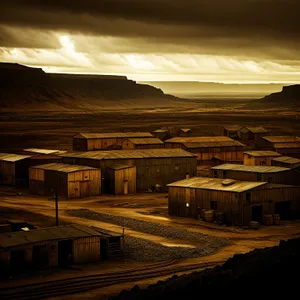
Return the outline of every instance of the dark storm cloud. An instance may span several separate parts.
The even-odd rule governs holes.
[[[6,24],[16,25],[14,24],[50,28],[48,29],[58,28],[104,34],[114,34],[120,36],[127,35],[132,36],[146,34],[162,36],[182,36],[199,37],[208,35],[217,36],[242,36],[246,34],[261,36],[269,35],[276,36],[293,36],[299,34],[300,23],[299,17],[300,4],[298,0],[205,0],[198,1],[194,0],[103,0],[97,1],[87,0],[83,1],[65,0],[12,0],[8,1],[2,0],[2,12],[0,21]],[[144,27],[135,26],[136,22],[144,24]],[[104,23],[111,22],[109,26],[99,26]],[[118,21],[115,25],[113,21]]]

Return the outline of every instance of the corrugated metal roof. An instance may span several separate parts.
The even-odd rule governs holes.
[[[227,125],[229,126],[224,126],[224,130],[225,129],[229,131],[237,131],[241,129],[243,127],[236,125]]]
[[[48,149],[32,148],[26,148],[28,149],[23,149],[23,151],[28,152],[42,154],[53,154],[64,153],[67,151],[55,150]]]
[[[300,159],[295,158],[286,156],[280,156],[282,157],[274,158],[271,160],[275,161],[291,164],[300,164]]]
[[[272,143],[290,143],[299,142],[300,144],[300,138],[296,136],[267,136],[262,138]]]
[[[28,158],[32,157],[29,155],[22,155],[16,154],[4,153],[0,153],[0,159],[1,161],[14,162],[18,161]]]
[[[272,146],[276,149],[291,148],[300,148],[300,142],[298,143],[293,143],[287,142],[289,143],[276,143]]]
[[[282,155],[274,151],[247,151],[243,153],[246,154],[247,154],[251,156],[260,157],[273,157],[280,156]]]
[[[249,131],[252,133],[268,133],[269,131],[262,127],[244,127],[242,128],[238,131],[245,133],[247,133]]]
[[[91,151],[85,152],[73,151],[63,154],[59,155],[63,157],[76,158],[81,158],[98,160],[121,159],[132,159],[155,158],[161,158],[184,157],[195,157],[196,155],[188,152],[182,149],[135,149],[133,150],[120,150],[98,151]]]
[[[234,164],[224,164],[210,168],[213,170],[230,170],[247,172],[264,173],[273,173],[291,170],[290,168],[286,168],[274,166],[253,166]]]
[[[240,193],[257,187],[262,186],[268,184],[265,182],[254,182],[240,181],[236,181],[230,185],[223,185],[224,179],[213,178],[201,177],[194,177],[192,178],[186,179],[176,182],[169,184],[168,187],[186,187],[200,189],[204,189],[221,191],[234,192]]]
[[[234,141],[234,140],[226,136],[203,136],[199,137],[176,137],[166,140],[165,143],[190,143],[215,142],[225,142]]]
[[[7,248],[22,245],[51,240],[71,239],[83,237],[94,236],[101,236],[101,233],[93,228],[82,225],[76,224],[71,224],[73,225],[68,225],[51,227],[38,229],[27,231],[22,231],[10,233],[5,233],[1,234],[0,243],[0,248]]]
[[[111,133],[81,133],[75,136],[77,138],[95,139],[99,139],[118,138],[125,138],[144,137],[153,137],[151,133],[147,132],[116,132],[118,133],[115,132]]]
[[[140,145],[147,144],[154,144],[152,145],[160,144],[164,144],[160,139],[156,138],[129,138],[126,140],[128,140],[134,144],[138,145],[139,143]]]
[[[57,171],[67,173],[69,173],[78,171],[91,170],[97,170],[96,168],[88,167],[89,166],[74,165],[59,163],[51,163],[49,164],[34,166],[30,168]]]
[[[108,169],[118,170],[130,168],[136,167],[132,165],[131,165],[113,164],[115,165],[113,165],[107,168],[110,168]]]
[[[183,143],[183,145],[187,148],[191,149],[194,148],[198,148],[223,147],[233,147],[237,146],[241,147],[245,147],[245,145],[237,141],[228,141],[222,142],[217,141],[213,142],[203,142],[187,143]]]

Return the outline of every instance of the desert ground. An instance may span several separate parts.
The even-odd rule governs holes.
[[[60,200],[59,207],[60,224],[75,223],[102,227],[120,233],[125,227],[125,258],[118,261],[107,261],[97,264],[75,266],[71,269],[42,272],[28,278],[24,277],[3,282],[3,286],[11,286],[95,274],[108,274],[114,272],[130,272],[134,270],[142,270],[151,266],[156,273],[134,281],[129,279],[117,284],[109,285],[100,289],[93,289],[89,292],[75,294],[74,298],[82,299],[89,298],[105,299],[110,295],[118,293],[125,288],[131,288],[136,284],[145,286],[176,274],[191,272],[222,263],[235,254],[247,252],[254,249],[277,245],[280,240],[300,236],[300,222],[283,222],[277,226],[264,226],[257,230],[243,228],[222,226],[197,220],[169,217],[167,213],[167,194],[148,193],[129,196],[101,196],[93,198],[66,201]],[[248,100],[188,100],[180,105],[163,107],[150,106],[137,108],[136,104],[125,106],[107,106],[101,111],[30,111],[25,109],[21,111],[0,111],[0,151],[17,151],[29,147],[70,150],[72,146],[72,136],[79,132],[140,131],[150,131],[163,126],[173,126],[193,129],[193,135],[215,135],[222,134],[222,126],[236,124],[244,126],[264,126],[274,134],[300,135],[300,124],[297,111],[281,109],[265,110],[247,110],[242,107]],[[2,187],[0,191],[0,218],[18,218],[40,227],[55,225],[54,200],[28,194],[28,190],[15,190],[14,188]],[[71,296],[61,296],[54,299],[66,299]],[[162,276],[161,270],[165,271]]]

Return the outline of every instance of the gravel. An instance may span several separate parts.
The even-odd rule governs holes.
[[[189,258],[198,257],[210,254],[219,248],[229,244],[228,240],[219,238],[196,232],[192,232],[185,229],[177,228],[152,222],[143,221],[127,217],[117,216],[104,213],[100,213],[94,212],[88,209],[79,209],[77,210],[68,210],[67,214],[77,217],[100,221],[126,227],[139,232],[163,237],[168,239],[190,241],[195,245],[196,243],[196,248],[183,247],[177,246],[166,246],[153,242],[149,240],[125,235],[125,253],[126,257],[141,261],[156,261],[170,259]]]

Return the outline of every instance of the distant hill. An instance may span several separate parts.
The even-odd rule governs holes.
[[[259,108],[261,109],[265,108],[268,109],[272,109],[272,108],[276,109],[280,108],[285,109],[293,109],[299,112],[300,108],[300,85],[292,85],[290,86],[284,86],[280,92],[274,93],[271,94],[260,99],[253,101],[246,106],[246,108],[253,109]]]
[[[164,94],[162,90],[149,85],[141,84],[137,84],[135,81],[129,80],[124,76],[94,75],[56,74],[46,73],[40,68],[33,68],[18,64],[10,63],[0,63],[0,106],[1,110],[18,109],[42,110],[47,109],[51,110],[90,109],[102,109],[103,107],[128,106],[146,106],[153,107],[166,105],[171,101],[175,101],[177,98],[173,96]]]
[[[228,84],[213,82],[184,81],[164,81],[158,82],[152,81],[154,82],[140,82],[146,84],[150,84],[156,87],[162,89],[166,93],[171,93],[179,97],[190,98],[257,98],[262,97],[271,93],[278,92],[281,90],[284,84]]]

